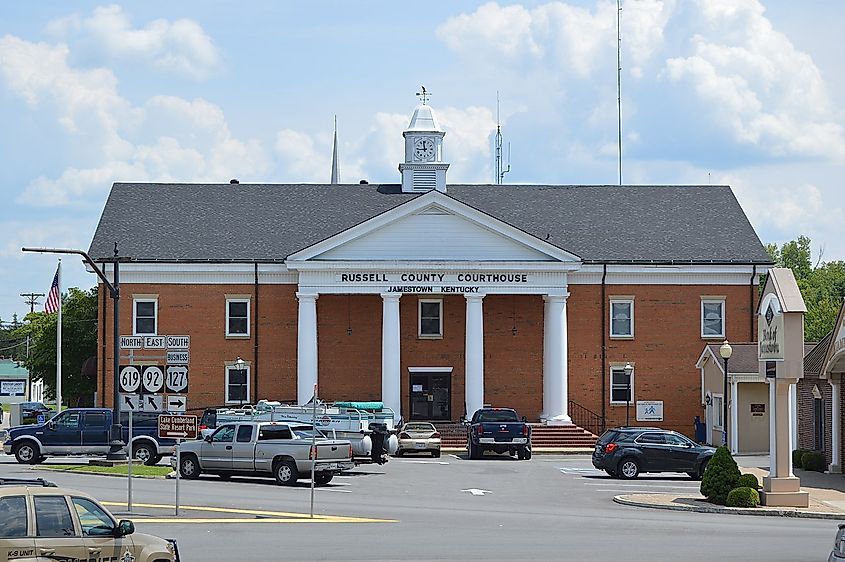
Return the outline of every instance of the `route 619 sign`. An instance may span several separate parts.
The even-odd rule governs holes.
[[[124,365],[119,367],[119,386],[122,393],[134,393],[138,391],[141,383],[141,373],[137,367],[132,365]]]

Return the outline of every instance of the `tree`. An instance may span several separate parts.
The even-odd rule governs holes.
[[[62,377],[63,401],[74,405],[80,397],[91,395],[96,389],[96,380],[82,375],[82,366],[87,359],[97,354],[97,296],[96,287],[86,291],[71,287],[66,295],[62,295]],[[28,334],[31,338],[30,357],[23,362],[29,370],[33,380],[44,380],[46,395],[55,399],[56,363],[57,314],[47,314],[40,311],[26,315],[27,322],[15,330],[14,335],[25,338]]]
[[[777,267],[787,267],[792,270],[807,307],[805,318],[805,340],[810,341],[818,341],[832,329],[839,309],[845,296],[845,261],[819,262],[814,268],[812,264],[811,241],[808,237],[801,235],[798,239],[783,244],[780,248],[775,244],[767,244],[766,249]],[[761,288],[765,284],[761,279]]]
[[[708,463],[700,487],[700,492],[711,502],[724,505],[728,495],[734,488],[741,475],[740,471],[728,448],[723,445],[718,448]]]

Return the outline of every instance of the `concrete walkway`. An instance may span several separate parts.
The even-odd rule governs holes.
[[[630,494],[614,496],[614,501],[620,504],[659,509],[742,515],[773,516],[845,520],[845,475],[822,473],[793,469],[795,475],[801,479],[801,488],[809,493],[809,508],[763,507],[755,508],[734,508],[716,505],[708,502],[699,494]],[[754,474],[762,484],[763,477],[768,475],[768,457],[756,457],[750,458],[736,457],[741,472]]]

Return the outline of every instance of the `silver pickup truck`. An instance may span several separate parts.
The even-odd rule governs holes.
[[[182,478],[195,479],[203,472],[218,475],[224,479],[234,475],[273,476],[280,485],[292,485],[301,477],[310,477],[313,462],[315,462],[315,484],[324,485],[331,481],[335,474],[353,468],[351,441],[327,439],[318,429],[316,437],[316,462],[312,444],[315,429],[309,423],[283,422],[238,422],[221,425],[211,434],[202,439],[180,444],[180,457],[178,469]],[[171,461],[175,465],[176,461],[174,456]]]

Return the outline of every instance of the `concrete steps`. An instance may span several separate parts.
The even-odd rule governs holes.
[[[539,448],[593,448],[597,440],[597,436],[578,426],[574,425],[550,426],[532,423],[530,424],[532,432],[532,446]],[[433,422],[441,434],[442,446],[446,448],[466,448],[466,426],[454,423]]]

